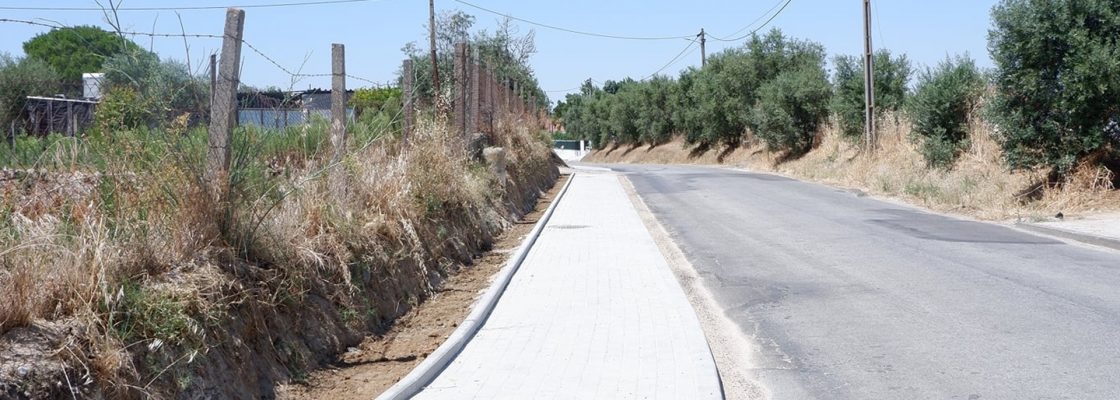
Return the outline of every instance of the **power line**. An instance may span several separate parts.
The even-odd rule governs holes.
[[[757,23],[762,20],[768,15],[772,13],[782,5],[785,0],[779,0],[772,7],[752,21],[738,30],[729,34],[725,36],[732,37],[738,35],[753,26]],[[731,40],[718,37],[714,35],[707,34],[714,39],[722,41],[731,41]]]
[[[653,73],[641,79],[645,80],[653,77],[657,75],[674,64],[682,58],[688,50],[692,48],[695,43],[694,41],[689,41],[688,45],[679,53],[665,65]]]
[[[252,44],[243,38],[241,41],[243,45],[281,71],[293,78],[329,77],[333,74],[306,74],[295,72],[285,67]],[[176,34],[166,33],[144,32],[118,31],[122,35],[167,38],[198,38],[223,39],[224,35],[202,34],[190,34],[184,33]],[[67,26],[42,22],[4,18],[0,18],[0,23],[17,23],[37,26],[48,27],[53,29],[66,28]],[[375,85],[380,85],[376,81],[352,75],[345,75],[349,78]]]
[[[180,11],[203,10],[211,10],[226,9],[231,7],[247,9],[250,8],[271,8],[301,6],[308,6],[365,2],[381,0],[323,0],[319,1],[291,2],[284,3],[237,5],[221,6],[194,6],[172,7],[128,7],[116,8],[115,11]],[[111,9],[95,7],[29,7],[7,6],[0,6],[0,10],[19,11],[109,11]]]
[[[537,22],[518,17],[490,9],[461,0],[454,0],[454,1],[473,8],[486,12],[540,27],[576,34],[595,37],[626,40],[666,40],[689,39],[696,35],[667,36],[661,37],[649,37],[627,36],[589,32],[566,28]]]
[[[792,0],[787,0],[778,11],[771,15],[769,19],[764,23],[758,27],[754,29],[749,33],[732,39],[725,39],[717,38],[713,36],[712,38],[718,40],[728,42],[736,42],[744,39],[753,35],[762,29],[767,26],[788,7]]]

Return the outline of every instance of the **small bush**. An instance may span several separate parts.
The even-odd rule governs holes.
[[[922,141],[922,153],[930,167],[948,168],[952,165],[960,151],[967,147],[968,131],[968,124],[971,112],[978,100],[984,86],[984,79],[972,60],[966,56],[946,59],[935,69],[927,69],[919,77],[915,92],[908,107],[914,125],[913,134]]]
[[[834,61],[836,71],[833,78],[834,96],[831,105],[832,112],[836,115],[841,133],[847,138],[860,138],[864,132],[865,110],[864,67],[861,58],[853,56],[837,56]],[[887,112],[897,111],[903,107],[908,93],[908,83],[913,71],[906,55],[892,56],[888,50],[881,50],[875,54],[874,63],[875,103],[877,118]]]
[[[14,58],[5,53],[0,53],[0,133],[0,137],[6,137],[12,122],[17,121],[26,101],[26,97],[31,95],[44,96],[54,95],[61,88],[59,75],[46,63],[36,58]]]
[[[994,25],[989,38],[989,48],[996,66],[994,80],[998,90],[991,107],[994,122],[998,125],[1005,158],[1012,168],[1050,167],[1063,174],[1071,171],[1081,160],[1094,153],[1120,144],[1120,139],[1106,134],[1106,126],[1120,117],[1120,62],[1120,49],[1117,45],[1117,36],[1120,31],[1120,8],[1114,0],[1060,0],[1046,1],[1002,0],[992,13]]]
[[[824,70],[818,66],[817,68],[807,67],[781,73],[773,80],[760,88],[760,99],[754,110],[754,118],[757,123],[756,135],[765,142],[770,149],[788,151],[792,154],[802,154],[810,149],[821,123],[827,118],[830,89]]]

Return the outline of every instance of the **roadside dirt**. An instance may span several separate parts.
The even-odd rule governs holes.
[[[382,393],[406,375],[426,357],[445,341],[467,315],[477,299],[490,285],[494,277],[505,265],[510,255],[515,251],[566,182],[570,175],[562,175],[550,190],[538,200],[533,210],[496,239],[493,249],[477,259],[473,266],[466,267],[448,279],[439,292],[402,318],[385,335],[366,337],[360,345],[343,354],[333,367],[311,373],[305,383],[284,385],[277,389],[278,398],[290,400],[317,399],[368,400]]]

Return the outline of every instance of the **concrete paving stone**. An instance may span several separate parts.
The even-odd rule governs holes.
[[[416,399],[462,399],[466,398],[511,399],[531,398],[630,399],[719,399],[722,395],[718,374],[697,317],[669,267],[614,174],[575,174],[571,186],[485,324],[455,359]]]

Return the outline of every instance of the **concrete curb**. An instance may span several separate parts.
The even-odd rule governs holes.
[[[1116,250],[1120,250],[1120,240],[1111,238],[1077,232],[1069,230],[1028,223],[1015,223],[1015,227],[1025,230],[1075,241],[1083,243],[1112,249]]]
[[[466,318],[438,348],[402,379],[376,398],[380,400],[401,400],[413,397],[436,378],[452,361],[479,330],[493,310],[519,268],[565,194],[576,177],[574,173],[569,176],[568,181],[536,224],[488,289],[478,301]]]

